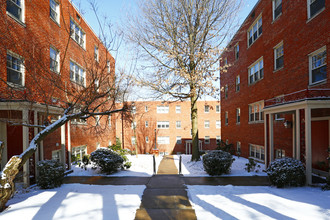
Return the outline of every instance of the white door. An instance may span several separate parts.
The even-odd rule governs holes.
[[[191,154],[192,150],[191,152],[192,141],[191,140],[187,140],[189,141],[186,141],[186,154]]]

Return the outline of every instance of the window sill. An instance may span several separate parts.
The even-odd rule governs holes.
[[[86,51],[86,48],[85,48],[81,45],[71,36],[71,39],[81,48],[85,51]]]
[[[85,88],[85,85],[82,85],[76,82],[71,79],[69,80],[75,85],[80,87]]]
[[[319,12],[314,15],[313,16],[313,17],[308,18],[307,22],[306,20],[306,25],[308,23],[320,14],[325,10],[325,7],[323,7]]]
[[[71,121],[71,124],[76,125],[87,125],[87,122],[82,123],[84,122],[77,122]]]
[[[281,18],[282,13],[281,13],[276,17],[278,18],[273,19],[273,21],[271,23],[271,24],[275,23],[278,19],[279,21],[280,16]]]
[[[258,41],[258,40],[262,35],[263,34],[259,35],[257,39],[250,44],[252,45],[248,45],[247,49],[249,49],[254,43]]]
[[[249,121],[248,124],[259,124],[264,123],[264,120],[261,120],[257,121]]]
[[[249,158],[253,159],[257,162],[264,163],[265,161],[255,157],[249,156]]]
[[[50,71],[58,75],[61,75],[59,71],[57,71],[50,69]]]
[[[49,18],[60,27],[61,27],[58,21],[57,21],[51,17]]]
[[[26,24],[22,21],[17,18],[13,15],[7,11],[6,10],[7,15],[13,19],[19,24],[25,28],[26,26]]]
[[[11,82],[7,82],[7,85],[11,88],[16,90],[21,91],[25,90],[25,86],[17,84]]]
[[[275,73],[284,69],[284,66],[281,67],[273,70],[273,73]]]
[[[309,84],[308,88],[310,88],[322,85],[327,83],[327,79],[325,79],[311,84]]]
[[[236,125],[240,125],[240,122],[237,122]]]

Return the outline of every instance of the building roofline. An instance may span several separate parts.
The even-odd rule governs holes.
[[[111,56],[113,58],[111,53],[110,52],[104,44],[103,42],[98,36],[95,32],[93,28],[92,28],[84,17],[81,13],[78,8],[73,2],[73,0],[68,0],[69,2],[80,16],[91,31],[94,35],[100,42],[104,47],[106,50]]]
[[[261,1],[262,0],[258,0],[257,2],[246,17],[236,32],[229,42],[226,46],[225,48],[229,48],[228,47],[232,42],[233,40],[241,29],[247,20],[255,9],[257,7]],[[222,51],[221,58],[222,56],[225,51],[223,53]]]

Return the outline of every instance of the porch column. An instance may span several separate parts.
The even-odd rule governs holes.
[[[39,145],[36,150],[35,155],[35,172],[37,178],[38,175],[37,168],[37,164],[39,160],[39,148],[40,144],[37,145]],[[38,113],[35,109],[34,114],[34,125],[38,125]],[[34,129],[34,136],[36,136],[38,134],[39,130],[36,126]]]
[[[40,160],[44,160],[44,152],[43,145],[43,141],[40,141],[39,147],[40,153],[39,152],[40,158]],[[42,125],[43,123],[43,116],[41,115],[39,120],[39,124]]]
[[[71,138],[70,131],[71,133],[70,126],[70,120],[67,124],[67,129],[68,143],[67,142],[68,146],[68,169],[71,169]]]
[[[292,158],[295,158],[296,154],[296,120],[295,113],[293,113],[292,116],[292,132],[293,130],[292,135]]]
[[[274,147],[273,132],[273,114],[269,114],[269,153],[270,161],[271,163],[274,159]]]
[[[264,122],[264,138],[265,154],[265,167],[268,167],[268,148],[267,146],[268,140],[267,136],[268,138],[267,131],[267,116],[269,115],[265,114],[264,119],[265,117]]]
[[[306,109],[305,107],[305,137],[306,155],[306,182],[307,184],[311,184],[312,182],[312,158],[311,133],[311,110],[308,106]]]
[[[23,134],[22,133],[23,147],[23,152],[28,148],[29,144],[29,128],[26,126],[22,126],[22,130]],[[23,182],[26,187],[29,186],[30,181],[29,180],[29,158],[23,166]],[[28,118],[28,110],[24,109],[22,112],[22,119],[23,123],[29,123]]]
[[[296,113],[295,114],[296,118],[295,123],[295,132],[296,144],[295,142],[296,146],[296,150],[295,159],[300,160],[300,110],[298,109],[296,109]]]
[[[65,124],[61,126],[61,159],[64,166],[66,166],[66,162],[65,151],[66,151],[65,146]]]

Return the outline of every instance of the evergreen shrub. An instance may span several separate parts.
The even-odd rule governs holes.
[[[45,189],[50,189],[58,187],[62,185],[64,176],[65,169],[63,165],[59,162],[55,160],[42,160],[37,163],[37,167],[39,175],[38,176],[37,180],[37,184],[40,188]]]
[[[220,150],[216,150],[208,153],[203,156],[203,165],[206,172],[210,175],[218,175],[225,174],[230,172],[230,168],[234,160],[235,160],[231,154],[227,152]]]
[[[121,155],[116,152],[111,150],[112,149],[104,148],[100,148],[90,154],[90,160],[97,165],[100,169],[102,173],[110,174],[118,171],[118,169],[123,167],[124,159]]]

